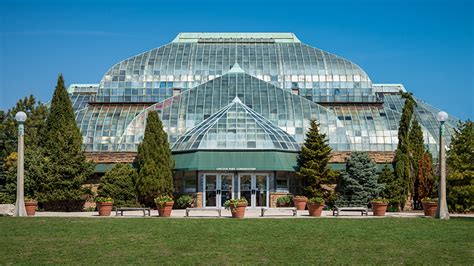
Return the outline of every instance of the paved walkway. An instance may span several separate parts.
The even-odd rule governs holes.
[[[108,218],[143,218],[143,211],[129,211],[124,213],[124,216],[115,216],[115,212],[112,212],[110,217],[100,217],[97,212],[36,212],[36,217],[75,217]],[[292,212],[287,210],[283,211],[270,209],[265,213],[265,217],[260,217],[260,209],[248,209],[246,211],[245,218],[260,218],[264,219],[269,218],[313,218],[308,215],[308,211],[298,211],[298,216],[292,216]],[[359,218],[363,219],[380,218],[372,215],[370,211],[368,216],[361,216],[359,212],[341,212],[341,216],[337,217],[332,216],[332,211],[323,211],[322,217],[329,218]],[[411,212],[387,212],[385,217],[404,217],[409,218],[424,217],[423,212],[421,211],[415,211]],[[189,218],[217,218],[217,211],[192,211]],[[173,210],[171,217],[174,218],[185,218],[185,210]],[[451,217],[469,217],[474,218],[474,213],[468,214],[450,214]],[[227,210],[222,210],[222,218],[226,218],[231,217],[231,213]],[[157,210],[151,210],[151,218],[159,216]],[[147,215],[146,218],[150,218]]]

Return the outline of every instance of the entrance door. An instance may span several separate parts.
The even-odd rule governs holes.
[[[238,195],[241,198],[245,198],[248,202],[248,207],[252,208],[261,207],[268,207],[269,197],[269,181],[268,174],[239,174],[238,187],[239,188]]]
[[[204,181],[203,205],[205,207],[222,207],[227,199],[232,199],[234,194],[233,185],[234,175],[226,173],[220,174],[216,174],[204,174]]]

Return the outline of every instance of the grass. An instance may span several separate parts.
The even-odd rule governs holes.
[[[238,263],[251,264],[255,263],[266,264],[278,263],[317,264],[398,264],[402,263],[415,264],[474,264],[474,218],[456,218],[446,221],[424,218],[343,219],[217,219],[175,219],[153,218],[136,219],[66,218],[22,218],[0,217],[0,264],[115,264],[146,263],[163,264],[234,264]]]

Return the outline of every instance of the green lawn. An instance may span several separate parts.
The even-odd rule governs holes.
[[[424,218],[343,219],[245,219],[241,220],[227,219],[174,219],[154,218],[106,219],[96,218],[22,218],[0,217],[0,264],[21,263],[31,264],[46,263],[60,264],[64,263],[73,264],[176,263],[186,264],[193,263],[209,264],[262,263],[288,263],[311,264],[317,263],[376,264],[422,263],[429,264],[474,264],[474,218],[456,218],[446,221]]]

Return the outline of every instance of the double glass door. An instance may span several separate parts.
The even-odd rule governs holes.
[[[223,207],[226,200],[233,198],[233,192],[234,174],[205,174],[204,177],[203,205],[206,207]]]
[[[252,208],[261,207],[268,207],[269,197],[269,180],[267,174],[243,174],[238,174],[238,197],[245,198],[248,202],[248,206]]]
[[[248,207],[252,208],[263,207],[269,207],[269,181],[268,174],[246,173],[235,175],[231,173],[204,173],[203,206],[206,207],[223,207],[225,201],[234,198],[245,198],[248,202]]]

